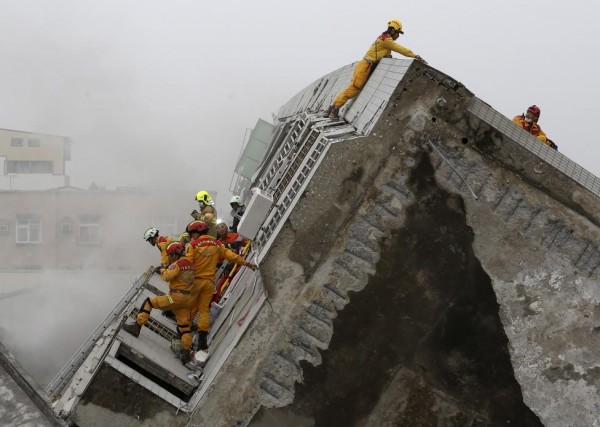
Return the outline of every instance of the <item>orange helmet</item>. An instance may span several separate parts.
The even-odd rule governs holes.
[[[173,242],[167,246],[166,251],[167,255],[171,255],[175,254],[176,255],[182,255],[185,249],[184,245],[179,242]]]
[[[186,231],[191,234],[193,232],[201,233],[206,230],[208,230],[208,226],[205,222],[201,221],[193,221],[186,227]]]
[[[527,109],[527,113],[531,115],[534,119],[536,121],[539,119],[541,111],[539,107],[536,105],[532,105]]]

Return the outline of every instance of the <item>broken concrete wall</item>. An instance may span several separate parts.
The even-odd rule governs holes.
[[[474,99],[469,91],[432,69],[415,63],[402,79],[369,136],[333,143],[260,267],[270,297],[192,417],[191,425],[248,425],[303,425],[507,425],[598,425],[598,356],[597,333],[600,322],[598,283],[597,198],[579,184],[549,167],[539,167],[540,159],[469,111]]]

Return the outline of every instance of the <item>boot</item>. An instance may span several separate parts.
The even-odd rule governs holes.
[[[208,346],[207,342],[208,332],[204,331],[200,331],[198,335],[198,349],[201,350],[207,350]]]
[[[330,115],[334,107],[333,105],[330,105],[323,115],[323,118],[329,118]]]
[[[182,350],[180,354],[180,359],[183,365],[184,364],[188,363],[192,360],[190,348],[186,350]]]
[[[143,326],[137,323],[131,324],[126,324],[122,326],[122,329],[127,332],[136,337],[140,336],[140,332],[142,327]]]
[[[339,112],[340,108],[338,107],[333,106],[329,115],[329,118],[333,120],[339,119]]]

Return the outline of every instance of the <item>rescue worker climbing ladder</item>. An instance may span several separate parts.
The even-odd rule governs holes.
[[[193,240],[188,247],[186,253],[186,258],[192,261],[194,268],[194,288],[199,290],[196,302],[192,308],[191,317],[193,320],[197,311],[199,316],[198,327],[198,346],[199,350],[206,350],[208,347],[207,340],[210,327],[210,315],[209,310],[215,287],[215,279],[218,261],[226,260],[231,261],[248,267],[255,270],[258,266],[248,262],[242,257],[236,254],[232,251],[226,248],[217,240],[207,234],[208,230],[207,224],[201,221],[192,221],[187,228]]]
[[[149,227],[144,234],[144,239],[153,246],[157,247],[161,255],[161,265],[165,267],[168,266],[168,260],[167,256],[166,251],[167,246],[174,241],[171,237],[165,237],[159,235],[159,230],[153,227]]]
[[[143,325],[147,323],[152,309],[167,310],[173,310],[177,323],[177,330],[180,337],[182,350],[180,356],[183,365],[191,360],[191,348],[192,344],[190,311],[193,303],[197,300],[200,289],[194,287],[194,268],[192,262],[188,259],[182,257],[186,248],[179,242],[173,242],[165,249],[169,260],[173,262],[166,268],[159,266],[154,270],[160,274],[162,280],[169,282],[169,294],[155,297],[151,299],[147,298],[143,303],[136,318],[136,323],[123,325],[123,330],[137,337],[139,336]]]

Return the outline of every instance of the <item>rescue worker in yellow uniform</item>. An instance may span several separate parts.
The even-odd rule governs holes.
[[[166,248],[170,243],[174,242],[174,238],[161,236],[160,237],[158,229],[151,227],[145,231],[144,235],[144,239],[152,245],[157,247],[161,255],[161,266],[167,267],[169,264],[166,252]]]
[[[180,337],[182,350],[180,354],[180,359],[184,365],[191,360],[192,337],[190,329],[192,319],[190,317],[192,304],[198,299],[199,288],[194,288],[194,267],[191,261],[183,256],[185,252],[184,246],[179,242],[171,242],[166,250],[168,260],[172,263],[166,268],[160,266],[156,268],[160,275],[162,280],[169,282],[169,294],[155,297],[151,299],[147,298],[143,303],[137,316],[136,323],[132,324],[125,324],[122,329],[138,338],[142,327],[148,320],[152,309],[169,310],[174,312],[177,323],[177,330]]]
[[[513,122],[528,132],[536,137],[542,142],[554,149],[558,147],[550,140],[537,123],[539,119],[541,112],[540,108],[536,105],[531,105],[527,110],[525,114],[518,115],[513,118]]]
[[[399,53],[407,57],[414,58],[426,64],[427,62],[407,48],[395,42],[400,34],[405,34],[402,30],[402,24],[398,19],[394,19],[388,22],[388,29],[379,36],[371,45],[364,57],[355,67],[352,80],[349,86],[336,97],[332,104],[323,115],[332,119],[339,119],[339,110],[348,100],[357,96],[366,83],[370,75],[381,59],[385,57],[390,57],[392,51]]]
[[[211,236],[216,237],[217,212],[211,197],[209,193],[204,190],[200,190],[196,195],[195,199],[199,204],[200,212],[194,210],[191,214],[194,219],[204,222],[209,226],[208,234]]]
[[[257,265],[248,262],[242,257],[227,248],[220,242],[207,234],[208,230],[207,224],[201,221],[193,221],[188,227],[192,240],[186,251],[186,258],[192,261],[195,275],[194,282],[194,287],[199,289],[197,304],[192,308],[191,319],[195,317],[195,308],[199,312],[198,331],[198,346],[199,350],[205,350],[208,348],[207,341],[208,333],[210,329],[210,317],[209,310],[215,287],[215,280],[217,265],[220,261],[227,260],[250,268],[256,271]]]

